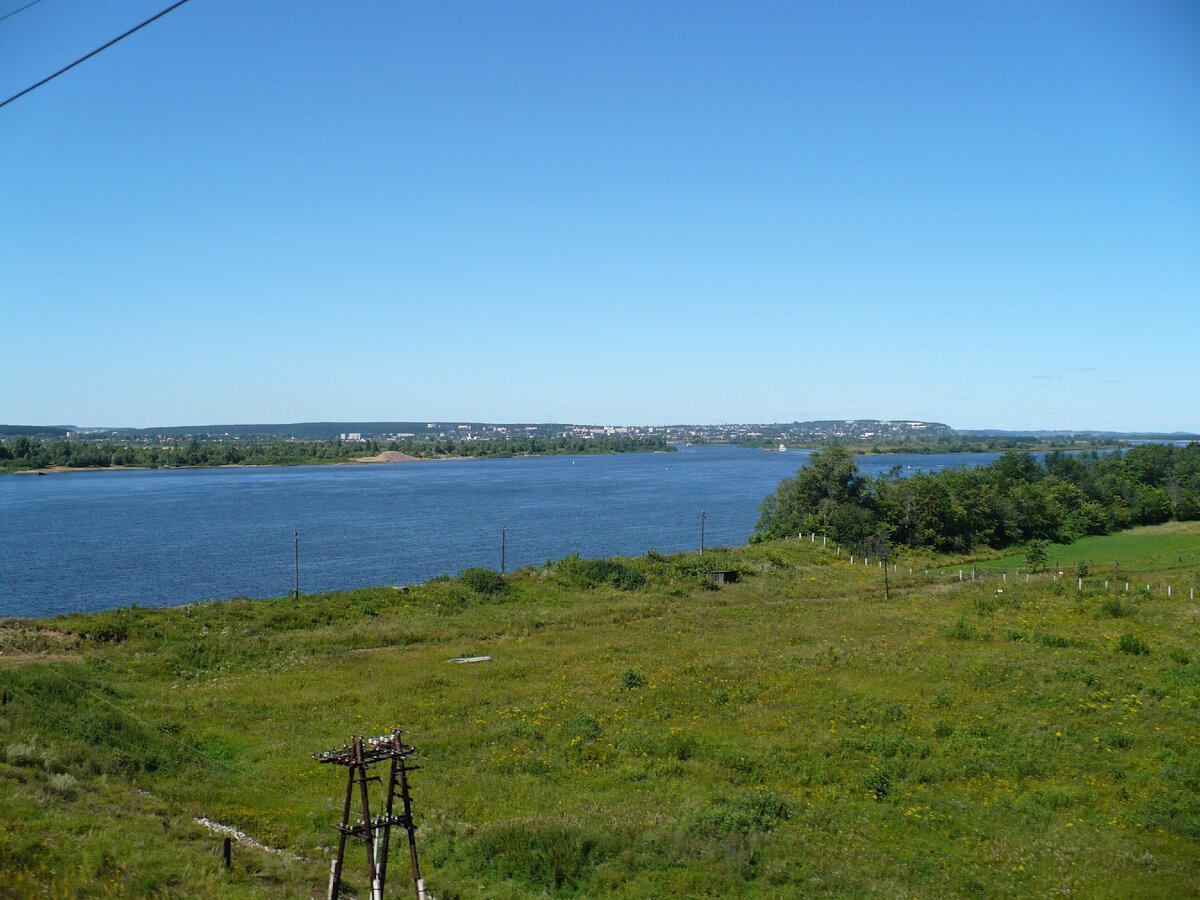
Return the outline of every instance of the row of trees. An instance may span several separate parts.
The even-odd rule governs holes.
[[[1054,438],[1019,435],[990,436],[936,435],[926,436],[909,434],[899,434],[881,439],[859,440],[840,438],[798,438],[799,445],[809,448],[830,449],[836,447],[850,447],[861,453],[949,454],[953,453],[1002,452],[1008,450],[1026,450],[1045,451],[1068,448],[1107,449],[1125,446],[1126,442],[1116,438],[1085,435]],[[790,443],[792,439],[779,437],[737,441],[742,446],[772,449],[781,442]]]
[[[902,478],[898,468],[874,478],[862,475],[849,451],[839,446],[814,454],[794,478],[785,479],[763,503],[752,540],[773,539],[810,531],[826,534],[843,545],[862,546],[879,534],[895,544],[946,551],[968,550],[977,546],[1004,547],[1036,539],[1065,542],[1090,534],[1102,534],[1138,525],[1200,519],[1200,444],[1135,446],[1125,453],[1047,453],[1041,457],[1021,452],[1007,453],[988,467],[960,468]]]
[[[343,442],[339,441],[190,442],[152,445],[78,441],[39,442],[22,436],[10,442],[0,441],[0,470],[42,469],[55,466],[73,468],[136,467],[146,468],[239,465],[290,465],[349,461],[359,457],[373,456],[385,450],[396,450],[418,457],[508,457],[530,455],[626,452],[665,450],[670,449],[663,438],[602,437],[591,439],[526,437],[477,441],[445,440]]]

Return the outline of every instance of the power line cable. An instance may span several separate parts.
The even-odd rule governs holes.
[[[12,683],[6,683],[5,689],[15,692],[12,700],[20,702],[18,695],[24,695],[24,702],[39,710],[43,721],[58,725],[68,737],[84,740],[95,746],[104,746],[137,762],[141,762],[145,748],[115,735],[100,736],[96,727],[64,712],[56,706],[46,703],[28,690]]]
[[[262,776],[230,765],[198,748],[183,741],[170,733],[69,678],[58,670],[41,661],[35,656],[0,637],[0,643],[50,672],[54,675],[87,694],[192,752],[207,759],[227,772],[244,776],[256,780],[269,787],[281,792],[289,792],[290,788]],[[329,810],[341,811],[326,800],[324,804]],[[29,694],[28,690],[23,690],[13,683],[9,687]],[[97,743],[108,744],[101,738]],[[130,753],[135,759],[137,754]],[[113,749],[120,749],[110,744]]]
[[[95,50],[78,59],[44,79],[12,96],[0,103],[1,108],[59,76],[146,26],[187,2],[189,0],[177,0],[179,1]]]
[[[33,693],[12,683],[7,683],[4,688],[25,696],[26,702],[40,710],[44,719],[66,726],[69,735],[71,726],[79,721],[52,705],[44,703]],[[103,746],[138,762],[142,761],[141,755],[145,748],[115,737],[116,744],[95,734],[83,734],[82,737],[97,746]],[[156,785],[156,790],[165,795],[167,801],[183,811],[190,801],[169,786],[160,783]],[[308,861],[303,857],[271,847],[265,847],[273,852],[282,853],[298,861]],[[161,798],[137,787],[138,793],[157,800]],[[342,808],[327,804],[327,810],[334,812],[340,812]],[[250,843],[262,847],[266,846],[250,837]],[[13,699],[19,702],[19,698],[14,695]],[[216,772],[214,768],[208,767],[210,771]],[[163,770],[171,767],[162,765]],[[280,791],[285,789],[281,786],[277,786]]]
[[[0,638],[0,642],[83,692],[174,742],[184,748],[206,758],[229,772],[256,779],[273,788],[280,789],[282,786],[260,776],[229,765],[208,753],[183,741],[161,728],[109,700],[100,694],[76,682],[54,668],[43,663],[31,654]]]
[[[32,1],[0,17],[0,21],[2,21],[42,2],[42,0],[32,0]]]

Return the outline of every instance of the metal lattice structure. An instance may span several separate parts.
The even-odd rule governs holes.
[[[337,853],[331,867],[328,900],[338,900],[347,838],[363,841],[365,847],[371,900],[383,900],[386,883],[389,845],[392,825],[407,830],[411,857],[413,881],[417,900],[427,900],[424,883],[419,870],[408,773],[417,769],[411,763],[416,749],[403,743],[401,730],[395,728],[391,733],[373,738],[355,737],[340,749],[312,755],[319,763],[345,766],[347,771],[346,791],[341,824],[333,826],[339,833]],[[368,781],[383,782],[382,777],[368,774],[372,766],[390,763],[384,792],[383,812],[375,817],[371,813]],[[357,782],[361,815],[353,826],[349,822]],[[403,811],[398,816],[393,809],[398,787]]]

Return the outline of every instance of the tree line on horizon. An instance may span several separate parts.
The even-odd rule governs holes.
[[[1002,548],[1037,540],[1066,543],[1087,535],[1106,534],[1139,525],[1200,519],[1200,443],[1184,445],[1150,444],[1134,447],[1125,452],[1046,453],[1040,457],[1026,452],[1007,452],[989,466],[951,469],[902,477],[898,466],[874,478],[861,473],[850,451],[841,446],[815,452],[795,476],[784,480],[764,501],[751,540],[755,542],[815,531],[847,547],[877,546],[881,540],[897,545],[947,552],[972,550],[977,547]]]
[[[549,438],[525,437],[476,440],[437,439],[404,441],[281,441],[229,442],[197,441],[147,445],[107,441],[100,443],[67,440],[40,442],[23,436],[11,441],[0,441],[0,470],[17,471],[55,467],[82,468],[128,467],[132,468],[209,467],[229,465],[292,465],[349,462],[386,451],[397,451],[419,458],[463,457],[506,458],[519,456],[661,451],[671,449],[663,437],[634,438],[610,436],[590,438]]]

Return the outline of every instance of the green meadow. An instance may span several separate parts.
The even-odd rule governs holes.
[[[480,570],[419,585],[261,601],[242,600],[0,623],[0,897],[324,898],[345,776],[315,762],[311,754],[399,726],[420,754],[411,778],[421,869],[436,898],[628,897],[851,898],[1187,897],[1200,895],[1200,605],[1199,524],[1154,526],[1049,549],[1068,577],[1016,575],[1022,556],[896,556],[885,594],[883,568],[804,538],[692,554],[595,561],[572,558],[502,576]],[[406,840],[394,832],[387,896],[412,896]],[[367,898],[364,847],[347,848],[344,895]],[[196,820],[202,816],[238,829],[264,846],[235,842],[230,870],[221,863],[221,837]],[[1104,587],[1115,560],[1132,577],[1129,592]],[[738,582],[717,587],[705,575],[712,569],[737,570]],[[1075,565],[1094,560],[1080,591]],[[456,664],[451,658],[487,655],[491,662]]]

